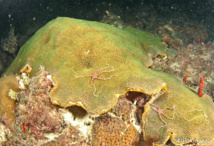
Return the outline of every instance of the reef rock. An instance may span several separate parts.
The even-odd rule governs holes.
[[[141,98],[137,103],[137,108],[142,108],[137,115],[142,115],[138,120],[142,124],[141,129],[144,141],[149,145],[156,144],[163,145],[170,139],[173,144],[199,144],[201,145],[211,143],[214,139],[214,114],[213,116],[214,105],[210,97],[206,95],[200,98],[195,92],[189,89],[173,77],[162,72],[152,71],[149,67],[153,62],[152,58],[156,55],[172,57],[174,53],[167,49],[166,45],[161,42],[159,37],[149,33],[130,28],[119,29],[109,25],[96,22],[92,22],[68,18],[58,18],[51,21],[42,28],[22,47],[13,63],[5,73],[5,75],[18,73],[21,68],[25,65],[25,71],[28,66],[32,67],[31,75],[35,75],[39,70],[40,65],[45,66],[45,68],[50,74],[54,83],[50,95],[52,103],[65,107],[76,105],[83,107],[90,115],[98,115],[106,112],[116,105],[120,95],[128,94],[130,92],[138,92],[143,94]],[[138,137],[131,143],[137,143]],[[98,118],[97,126],[102,119]],[[133,97],[133,101],[140,98]],[[100,137],[93,137],[95,140]],[[110,120],[103,120],[107,122]]]

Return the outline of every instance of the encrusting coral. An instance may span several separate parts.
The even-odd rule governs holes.
[[[175,144],[188,144],[195,143],[201,145],[206,145],[214,141],[214,117],[213,113],[214,105],[210,97],[205,94],[199,99],[197,93],[189,89],[172,76],[162,72],[152,70],[149,68],[153,63],[152,57],[158,56],[164,56],[168,58],[172,58],[175,52],[167,48],[166,44],[162,43],[160,38],[149,33],[130,28],[119,29],[109,25],[96,22],[92,22],[68,18],[58,18],[51,21],[42,28],[22,47],[13,63],[4,74],[6,75],[18,73],[21,68],[27,64],[32,68],[31,76],[35,76],[39,69],[40,65],[44,66],[50,75],[53,83],[38,81],[44,84],[48,92],[51,88],[50,95],[51,102],[47,102],[48,107],[44,104],[41,108],[37,103],[31,105],[41,109],[40,113],[45,108],[53,107],[52,103],[64,107],[77,105],[82,107],[91,115],[98,116],[95,120],[93,127],[105,126],[108,129],[97,128],[92,130],[92,143],[96,141],[100,144],[99,142],[100,135],[95,133],[103,132],[122,134],[130,141],[130,137],[126,137],[126,132],[130,133],[137,136],[139,133],[143,135],[143,140],[148,144],[164,145],[169,140]],[[36,123],[32,128],[32,134],[38,138],[43,138],[42,132],[60,132],[60,126],[61,122],[60,113],[57,114],[58,118],[54,116],[54,112],[57,113],[57,108],[52,111],[45,112],[47,117],[51,119],[50,125],[44,121],[44,116],[41,120],[44,127]],[[129,109],[123,113],[121,108],[115,107],[113,114],[109,110],[113,108],[119,101],[119,106],[126,106],[133,110],[131,105],[134,104],[138,116],[134,117],[134,123],[129,120]],[[129,100],[132,102],[122,102],[117,98],[131,92],[139,93],[140,95]],[[117,129],[109,130],[111,120],[115,123],[120,125]],[[37,94],[30,94],[24,96],[37,101]],[[29,90],[40,92],[40,88],[32,88],[29,84]],[[137,129],[133,128],[138,123],[141,128]],[[118,141],[124,142],[121,137],[116,137]],[[131,138],[132,144],[139,140]],[[29,102],[20,99],[20,103],[24,103]],[[43,95],[39,98],[43,104]],[[30,123],[24,122],[27,127]],[[99,114],[107,113],[104,115],[99,116]],[[31,119],[26,117],[27,121]],[[114,137],[105,140],[110,140]],[[43,89],[41,93],[44,94]],[[19,111],[22,111],[20,107]]]
[[[16,107],[15,100],[11,98],[8,94],[11,90],[15,92],[17,92],[21,89],[18,88],[18,83],[15,76],[6,76],[8,77],[0,78],[0,116],[6,124],[8,124],[9,127],[12,127],[14,123],[15,118],[13,109]]]

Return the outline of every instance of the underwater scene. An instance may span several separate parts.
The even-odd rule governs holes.
[[[143,146],[214,146],[214,0],[93,0],[0,0],[0,123],[0,146]]]

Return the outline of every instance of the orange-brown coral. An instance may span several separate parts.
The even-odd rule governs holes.
[[[18,82],[15,77],[16,76],[6,76],[8,77],[4,77],[0,78],[0,115],[1,119],[3,116],[3,120],[8,121],[8,120],[12,122],[10,123],[13,123],[15,118],[13,112],[14,108],[16,107],[15,100],[11,99],[8,95],[8,94],[11,88],[14,91],[19,91],[18,86]]]
[[[92,145],[137,145],[137,144],[139,140],[139,134],[135,128],[132,124],[126,124],[124,121],[117,117],[113,117],[109,115],[104,115],[95,119],[95,122],[93,126],[92,133]]]

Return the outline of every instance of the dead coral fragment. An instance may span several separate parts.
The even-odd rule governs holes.
[[[80,131],[75,127],[72,126],[68,127],[68,129],[65,129],[63,134],[62,134],[55,140],[53,141],[58,141],[54,143],[57,143],[61,145],[83,145],[85,144],[86,146],[86,139],[82,136],[80,135]]]
[[[21,73],[21,75],[16,77],[17,81],[18,80],[20,90],[21,89],[27,89],[28,86],[30,82],[29,76],[25,73]]]

